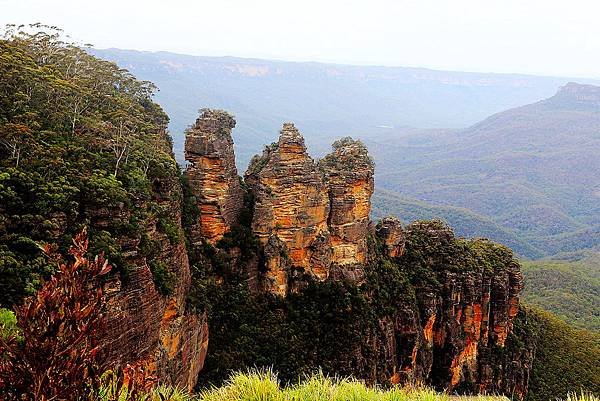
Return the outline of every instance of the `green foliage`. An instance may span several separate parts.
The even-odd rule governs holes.
[[[433,205],[404,196],[394,192],[378,188],[373,197],[373,209],[372,214],[374,218],[380,218],[390,214],[400,216],[407,222],[425,219],[442,219],[455,229],[458,235],[466,237],[482,237],[491,238],[511,248],[519,255],[536,258],[544,255],[543,251],[537,248],[509,228],[503,227],[485,215],[479,214],[467,209],[453,206],[439,205]]]
[[[599,399],[598,397],[593,394],[594,393],[583,391],[579,391],[581,392],[572,392],[567,395],[566,398],[559,400],[562,401],[598,401]]]
[[[6,339],[7,338],[16,335],[18,331],[17,326],[17,321],[16,317],[12,311],[0,307],[0,338]]]
[[[179,224],[170,222],[167,218],[162,217],[158,219],[157,228],[166,235],[169,240],[170,244],[176,244],[180,241]]]
[[[451,396],[425,388],[400,388],[384,389],[376,387],[368,387],[362,382],[349,377],[327,376],[320,372],[307,376],[301,381],[296,384],[285,387],[280,384],[277,375],[268,370],[254,370],[247,373],[234,373],[222,387],[205,390],[199,394],[198,401],[232,401],[255,400],[293,401],[449,401]],[[478,396],[476,397],[452,397],[460,400],[485,401],[500,401],[506,399],[502,397]]]
[[[578,261],[561,261],[543,260],[523,263],[523,273],[526,284],[523,293],[523,299],[529,304],[534,305],[551,312],[568,323],[580,328],[585,328],[591,330],[600,331],[600,272],[598,256],[591,255]]]
[[[369,237],[369,246],[378,256],[366,268],[365,282],[359,286],[344,282],[317,282],[309,281],[307,285],[283,298],[272,295],[251,292],[245,277],[237,272],[228,272],[227,250],[236,247],[242,254],[239,261],[251,261],[256,254],[255,241],[247,226],[241,226],[231,232],[215,247],[206,245],[194,266],[194,281],[189,302],[194,310],[208,309],[211,331],[211,348],[199,380],[204,384],[219,384],[232,372],[251,366],[275,368],[284,382],[293,382],[299,375],[308,374],[320,367],[326,374],[352,375],[364,378],[379,365],[368,344],[375,337],[386,335],[380,331],[380,320],[392,317],[400,310],[415,310],[417,303],[415,291],[437,289],[450,271],[458,275],[476,274],[489,275],[503,270],[516,263],[510,250],[486,240],[479,239],[470,241],[455,238],[450,228],[440,221],[414,223],[406,229],[407,248],[403,258],[388,260],[380,251],[381,245],[375,237]]]
[[[221,383],[231,372],[250,366],[274,366],[285,381],[294,381],[299,375],[309,373],[319,366],[328,373],[359,374],[353,364],[354,355],[348,350],[360,350],[364,345],[365,336],[372,332],[376,323],[375,310],[358,287],[349,284],[329,282],[321,283],[311,283],[303,290],[284,299],[270,294],[257,294],[250,292],[246,280],[232,275],[223,281],[214,279],[206,275],[200,277],[196,271],[190,305],[200,311],[208,302],[209,324],[211,331],[211,349],[207,356],[204,369],[199,378],[202,384]],[[382,295],[377,301],[382,305],[385,300]]]
[[[566,396],[570,392],[588,391],[594,394],[600,394],[600,335],[596,332],[577,329],[570,326],[550,313],[533,308],[527,311],[527,323],[533,326],[536,343],[536,352],[527,401],[544,401]]]
[[[160,260],[156,261],[149,261],[149,267],[152,273],[154,283],[158,291],[163,295],[171,295],[174,290],[175,277],[169,270],[169,269],[165,262]]]
[[[39,24],[28,28],[8,26],[0,42],[0,305],[7,307],[20,303],[25,296],[32,295],[54,271],[44,262],[36,243],[57,243],[62,251],[66,251],[74,234],[84,225],[97,228],[90,229],[90,248],[97,252],[105,251],[115,265],[115,271],[126,277],[129,268],[124,260],[118,239],[140,237],[139,223],[149,215],[147,204],[153,202],[151,194],[156,186],[178,174],[165,131],[168,118],[152,100],[154,86],[150,83],[136,80],[130,73],[111,63],[93,57],[72,43],[64,42],[60,31]],[[175,243],[179,235],[172,222],[166,221],[159,228]]]
[[[223,386],[204,389],[194,396],[171,387],[161,385],[149,390],[131,395],[123,391],[119,393],[119,388],[113,381],[106,384],[89,401],[161,401],[165,400],[174,401],[449,401],[453,399],[459,401],[507,401],[504,397],[485,396],[465,397],[454,397],[425,388],[400,388],[384,389],[376,387],[368,387],[363,382],[350,378],[343,378],[338,376],[330,377],[325,375],[321,372],[305,376],[302,381],[290,386],[282,386],[277,375],[268,369],[255,369],[245,373],[237,372],[230,375]],[[598,401],[590,395],[583,394],[577,398],[569,398],[564,401]]]
[[[451,228],[445,223],[439,220],[431,221],[416,221],[406,227],[406,252],[397,262],[399,266],[410,278],[412,284],[421,287],[439,289],[447,273],[452,272],[459,274],[479,273],[488,275],[506,269],[510,266],[518,263],[514,258],[510,249],[485,239],[479,239],[467,240],[455,237]]]

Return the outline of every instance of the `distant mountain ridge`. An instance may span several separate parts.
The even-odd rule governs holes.
[[[156,53],[111,49],[92,49],[92,53],[128,69],[140,78],[154,82],[160,89],[156,99],[171,117],[170,128],[178,161],[183,162],[183,132],[200,107],[226,108],[236,115],[237,125],[234,134],[238,164],[242,170],[253,155],[262,152],[262,144],[276,140],[281,121],[294,121],[304,134],[311,154],[318,157],[328,152],[330,138],[349,135],[363,140],[369,148],[377,165],[374,213],[393,212],[406,220],[436,216],[449,220],[459,235],[483,235],[508,244],[523,256],[534,258],[591,247],[600,243],[600,158],[600,111],[599,81],[579,80],[582,84],[570,83],[571,79],[510,74],[489,74],[439,71],[415,68],[358,66],[289,62],[227,57],[200,57],[161,52]]]
[[[386,147],[373,147],[381,172],[378,183],[381,187],[433,205],[460,207],[490,218],[497,224],[510,230],[538,251],[523,254],[534,257],[596,246],[600,241],[599,229],[600,161],[597,156],[600,151],[600,87],[569,83],[548,99],[498,113],[469,128],[434,136],[422,136],[418,133],[401,136],[381,136],[376,139]],[[423,138],[417,152],[411,152],[411,139],[415,136]],[[393,210],[401,216],[402,210]]]
[[[154,82],[161,89],[156,98],[171,118],[170,126],[177,158],[183,162],[183,131],[196,116],[199,108],[206,107],[226,109],[234,113],[238,124],[235,137],[238,162],[243,167],[253,155],[262,151],[262,144],[276,140],[280,121],[294,121],[304,134],[312,153],[323,154],[328,152],[329,138],[342,135],[365,136],[399,130],[403,127],[434,128],[462,128],[473,124],[495,113],[553,95],[557,87],[570,82],[568,78],[507,74],[494,74],[439,71],[421,68],[362,66],[300,62],[293,62],[227,57],[201,57],[162,52],[147,52],[113,49],[89,49],[91,53],[126,68],[140,78]],[[600,85],[600,81],[586,80],[581,82]]]

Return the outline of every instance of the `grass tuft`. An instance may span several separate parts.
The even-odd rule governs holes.
[[[390,389],[386,389],[379,387],[368,387],[361,381],[351,378],[330,377],[320,372],[307,377],[298,384],[287,387],[282,387],[275,373],[270,369],[252,369],[245,373],[239,372],[233,374],[223,386],[205,389],[195,396],[167,386],[159,386],[140,399],[132,400],[128,398],[117,397],[119,401],[509,401],[506,397],[481,395],[473,396],[452,396],[426,388],[410,388],[394,387]],[[558,401],[600,401],[597,397],[590,393],[582,392],[580,393],[569,393],[566,398]],[[114,399],[99,396],[95,401]]]

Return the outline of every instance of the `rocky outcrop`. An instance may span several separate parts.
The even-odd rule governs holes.
[[[404,254],[405,246],[405,238],[401,223],[395,216],[387,216],[379,221],[376,226],[376,234],[380,239],[384,247],[384,252],[388,257],[395,258],[402,256]]]
[[[250,231],[258,240],[259,257],[251,259],[260,289],[283,296],[304,291],[310,281],[342,281],[361,293],[363,304],[343,307],[344,312],[374,308],[364,319],[375,319],[349,341],[343,358],[332,363],[345,374],[351,374],[373,383],[423,383],[445,390],[461,392],[492,392],[525,396],[533,352],[527,347],[515,347],[511,336],[518,307],[522,281],[518,264],[508,249],[485,240],[468,241],[456,238],[451,229],[441,222],[414,222],[404,229],[396,217],[386,217],[373,226],[369,217],[374,186],[374,164],[362,142],[345,138],[334,143],[332,152],[317,163],[308,155],[304,140],[293,124],[285,123],[277,142],[266,147],[262,155],[253,158],[245,175],[245,181],[254,201]],[[233,150],[212,153],[211,166],[232,165]],[[211,145],[210,141],[221,141],[221,136],[204,136],[203,148],[231,149],[230,136],[226,147]],[[219,250],[230,255],[229,260],[239,264],[242,259],[241,249]],[[209,181],[195,180],[191,185],[202,201],[204,190],[193,185],[211,185]],[[171,335],[162,341],[167,351],[174,342]],[[381,280],[393,280],[399,288],[388,288]],[[210,205],[217,205],[231,199],[224,195]],[[229,266],[229,270],[247,274],[243,269]],[[213,211],[225,209],[213,208],[208,221],[215,222]],[[326,294],[337,294],[326,283]],[[200,239],[211,241],[212,237],[201,233]],[[319,356],[315,355],[314,363],[319,363]],[[384,287],[383,294],[376,294]]]
[[[252,230],[263,245],[281,243],[281,252],[274,252],[276,260],[268,252],[266,264],[267,268],[266,279],[267,287],[283,296],[287,292],[289,276],[281,259],[289,259],[289,263],[292,268],[299,269],[322,281],[328,277],[331,260],[331,248],[327,223],[330,207],[323,175],[317,168],[313,160],[307,153],[303,138],[293,124],[287,123],[283,125],[278,142],[266,148],[261,156],[253,158],[245,175],[245,180],[253,194],[255,203]]]
[[[330,208],[328,223],[332,252],[331,262],[333,268],[341,273],[343,277],[351,278],[355,281],[364,275],[362,271],[367,259],[367,239],[371,204],[370,200],[374,190],[374,163],[363,143],[347,137],[333,143],[333,152],[329,154],[319,161],[319,166],[325,175],[329,192]]]
[[[417,313],[407,304],[390,317],[382,321],[382,325],[395,333],[382,348],[395,350],[395,360],[387,367],[389,380],[393,382],[420,381],[444,390],[514,394],[525,396],[531,360],[531,350],[524,349],[520,360],[506,360],[499,357],[507,346],[507,339],[513,328],[513,324],[518,311],[518,295],[522,288],[523,281],[518,264],[508,249],[484,240],[471,240],[466,251],[461,249],[451,229],[438,223],[418,222],[410,225],[406,230],[412,246],[406,246],[406,253],[398,257],[398,262],[407,269],[422,270],[411,279],[415,292]],[[380,222],[378,232],[383,235],[385,222]],[[516,364],[521,364],[519,372],[509,370]]]
[[[200,214],[197,226],[193,231],[193,243],[199,243],[202,238],[213,244],[217,242],[237,221],[241,209],[243,205],[243,192],[240,184],[236,166],[231,132],[235,125],[235,119],[225,111],[204,109],[194,125],[186,132],[185,153],[186,159],[189,163],[186,173],[191,188],[196,198]]]

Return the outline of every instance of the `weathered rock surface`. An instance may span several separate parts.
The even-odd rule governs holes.
[[[361,271],[367,259],[367,239],[371,204],[370,200],[374,190],[374,164],[364,144],[348,137],[332,143],[333,152],[329,154],[319,161],[319,167],[325,175],[328,188],[331,207],[328,222],[332,252],[331,260],[333,267],[339,269],[343,276],[356,279],[356,270]]]
[[[214,245],[236,222],[243,204],[243,192],[240,184],[236,166],[231,130],[235,127],[235,119],[225,111],[204,109],[194,125],[186,132],[185,153],[186,160],[190,163],[187,169],[186,173],[191,189],[196,197],[200,215],[197,228],[193,230],[193,243],[199,243],[202,237]]]
[[[395,350],[396,359],[388,376],[391,382],[422,381],[440,389],[512,394],[521,398],[525,395],[532,361],[532,351],[525,349],[518,360],[500,360],[494,350],[507,348],[507,338],[512,331],[514,319],[518,312],[518,295],[524,283],[518,265],[508,250],[480,239],[480,249],[490,250],[497,256],[502,254],[502,259],[496,263],[493,269],[483,263],[472,266],[458,266],[454,268],[444,264],[452,263],[452,258],[435,254],[451,248],[446,245],[455,239],[451,229],[437,227],[423,223],[413,223],[408,228],[408,235],[414,232],[427,236],[431,253],[419,256],[429,261],[428,274],[440,283],[437,287],[420,279],[414,282],[418,320],[409,304],[399,308],[396,314],[382,323],[383,327],[392,325],[391,331],[395,332],[395,336],[390,336],[383,348]],[[512,371],[516,363],[519,369]]]
[[[260,261],[254,260],[256,281],[263,290],[282,295],[302,291],[309,280],[339,280],[369,284],[366,273],[375,266],[398,269],[407,281],[406,295],[398,293],[383,316],[378,309],[374,324],[352,342],[340,365],[343,371],[374,383],[425,383],[441,390],[513,394],[521,398],[526,394],[533,354],[530,346],[516,346],[512,335],[515,318],[519,310],[519,293],[523,286],[518,264],[508,249],[484,240],[467,241],[455,238],[453,231],[441,222],[414,222],[404,229],[396,217],[385,217],[373,228],[369,216],[374,185],[374,166],[363,143],[346,138],[334,143],[332,152],[316,164],[308,154],[302,136],[292,124],[285,123],[278,141],[266,147],[262,155],[253,157],[244,178],[254,201],[251,229],[260,242]],[[212,135],[199,136],[202,149],[221,149],[212,153],[210,163],[197,160],[196,165],[229,166],[209,175],[218,186],[233,179],[233,153],[230,135],[222,145],[213,145],[210,141],[223,141],[222,136]],[[229,210],[222,205],[240,195],[209,189],[214,194],[207,220],[212,227],[227,227],[227,219],[221,218],[222,225],[215,224],[218,210]],[[202,187],[212,185],[211,181],[197,179],[193,182],[201,207],[207,198]],[[211,240],[226,229],[204,229],[197,238]],[[166,351],[175,342],[172,335],[161,336]],[[370,302],[372,294],[366,292],[365,302]],[[229,260],[240,261],[239,255]],[[193,142],[188,133],[188,145]],[[368,239],[374,233],[376,241]]]
[[[375,230],[376,230],[376,234],[381,240],[384,246],[387,257],[396,258],[401,256],[404,254],[405,246],[405,242],[404,233],[400,222],[395,216],[389,216],[380,220],[377,224]]]
[[[262,155],[252,159],[245,178],[254,196],[255,203],[252,229],[263,245],[277,243],[270,237],[276,237],[285,246],[275,260],[268,255],[266,276],[267,286],[273,291],[284,295],[288,289],[288,276],[285,272],[286,266],[281,263],[281,258],[289,258],[290,266],[303,270],[321,281],[328,277],[331,260],[331,248],[327,223],[330,208],[327,190],[323,175],[317,168],[313,160],[307,153],[303,138],[293,124],[287,123],[283,125],[278,142],[266,148]]]
[[[195,385],[198,373],[203,366],[208,344],[208,330],[206,314],[197,315],[186,312],[186,300],[191,281],[190,267],[181,224],[181,209],[179,201],[181,197],[181,188],[177,174],[173,176],[153,182],[151,199],[135,206],[143,210],[159,211],[161,220],[171,222],[174,233],[164,233],[158,218],[150,218],[143,222],[142,231],[139,237],[119,237],[119,243],[128,268],[127,277],[114,276],[106,285],[105,292],[107,296],[107,326],[100,342],[112,366],[123,366],[134,363],[141,363],[162,382],[190,389]],[[92,225],[97,229],[105,227],[110,219],[128,221],[131,213],[124,205],[120,204],[113,208],[104,208],[92,211]],[[151,265],[164,267],[169,280],[170,290],[168,294],[160,293],[151,270]]]

